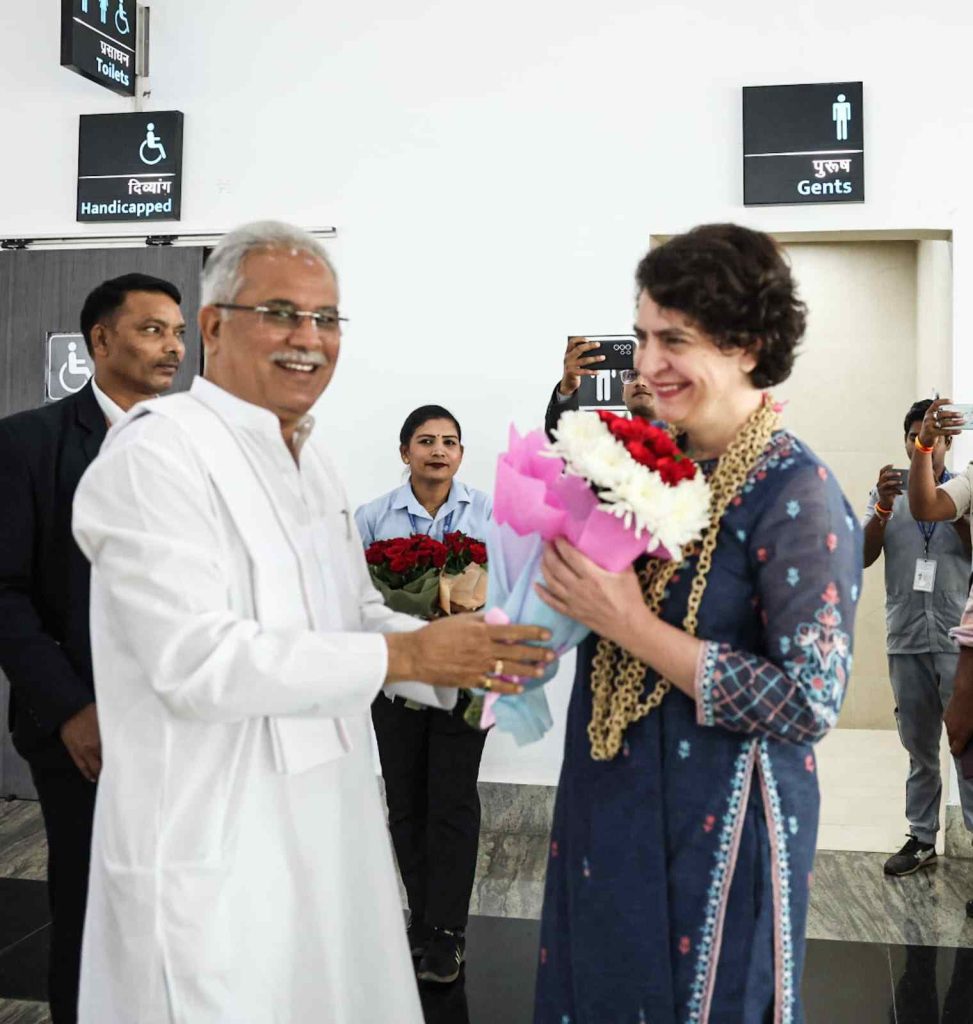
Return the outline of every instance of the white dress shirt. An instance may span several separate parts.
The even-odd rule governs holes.
[[[125,411],[109,396],[99,387],[95,378],[92,378],[91,383],[94,396],[109,426],[112,426],[125,416]]]

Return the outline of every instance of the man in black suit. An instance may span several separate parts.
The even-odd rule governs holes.
[[[551,396],[545,416],[545,430],[550,438],[562,413],[579,408],[579,390],[582,376],[595,376],[598,372],[597,365],[605,358],[596,352],[600,344],[581,337],[570,337],[564,358],[562,379],[556,386]],[[651,420],[654,416],[653,397],[647,384],[636,371],[623,371],[623,402],[632,415]],[[625,381],[625,375],[630,375],[633,379]]]
[[[101,757],[89,638],[89,565],[75,543],[71,531],[73,494],[83,473],[96,456],[109,426],[134,404],[168,390],[183,358],[185,323],[180,310],[181,295],[173,284],[147,275],[130,274],[103,283],[88,296],[81,313],[81,329],[96,370],[93,378],[78,392],[58,402],[0,419],[0,665],[11,683],[10,727],[15,747],[27,761],[39,796],[48,842],[48,879],[52,921],[49,994],[53,1024],[75,1022],[93,810]]]

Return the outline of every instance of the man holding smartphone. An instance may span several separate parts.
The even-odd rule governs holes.
[[[910,477],[916,474],[916,446],[931,400],[916,402],[907,412],[904,423],[906,457],[913,469],[897,470],[885,465],[870,498],[864,524],[864,565],[870,566],[884,553],[889,674],[896,702],[896,718],[901,741],[911,758],[906,790],[906,811],[909,824],[908,842],[884,865],[885,874],[901,878],[936,862],[935,841],[940,825],[942,789],[939,753],[944,711],[952,695],[959,654],[949,632],[960,620],[968,593],[971,550],[969,526],[964,520],[951,525],[914,519],[905,492]],[[944,463],[952,439],[940,436],[931,447],[931,466],[936,484],[948,484],[950,477]],[[961,783],[961,795],[967,827],[973,832],[973,781]]]
[[[545,430],[550,437],[562,413],[579,408],[579,392],[582,376],[595,376],[601,371],[606,360],[602,342],[578,336],[569,337],[564,357],[562,378],[551,395],[545,418]],[[623,383],[623,402],[631,415],[651,420],[654,415],[653,397],[648,385],[634,368],[628,367],[620,370]]]

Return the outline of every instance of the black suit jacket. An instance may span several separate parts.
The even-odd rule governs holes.
[[[73,497],[81,476],[98,453],[108,426],[89,383],[79,392],[56,403],[0,419],[0,665],[11,683],[10,726],[15,747],[30,761],[62,745],[58,731],[63,722],[94,700],[89,628],[89,564],[74,541],[71,529]]]
[[[545,416],[545,430],[549,438],[553,440],[553,431],[556,427],[561,414],[567,410],[579,410],[580,388],[571,395],[559,400],[558,390],[560,381],[552,392]]]

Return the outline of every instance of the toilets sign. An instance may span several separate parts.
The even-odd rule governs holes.
[[[117,93],[134,97],[136,82],[136,32],[137,0],[62,0],[61,58],[60,64]]]
[[[177,110],[126,114],[84,115],[80,117],[77,221],[88,222],[179,220],[181,213],[183,114]]]
[[[863,84],[859,82],[803,85],[748,87],[743,88],[744,205],[864,202]]]

